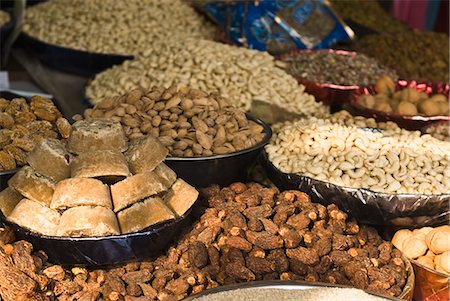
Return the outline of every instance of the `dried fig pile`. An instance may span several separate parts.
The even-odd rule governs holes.
[[[56,265],[47,265],[45,256],[41,252],[33,253],[31,245],[24,241],[3,245],[0,249],[0,292],[6,301],[23,299],[30,300],[180,300],[189,295],[211,288],[226,284],[265,279],[300,280],[345,284],[391,296],[400,296],[407,278],[407,272],[400,252],[389,242],[383,241],[373,228],[359,225],[334,205],[327,206],[311,203],[307,195],[298,191],[288,191],[278,194],[276,190],[256,184],[235,183],[221,190],[217,185],[204,190],[209,206],[192,229],[162,256],[153,261],[131,263],[106,270],[88,270],[80,268],[66,270]]]
[[[111,118],[121,122],[128,137],[132,139],[148,134],[156,138],[169,149],[170,155],[176,157],[203,157],[230,153],[249,148],[262,141],[266,134],[263,127],[255,122],[247,119],[245,113],[232,106],[228,100],[215,93],[209,94],[200,90],[183,87],[179,89],[174,85],[167,89],[161,88],[153,88],[148,91],[141,89],[136,89],[122,96],[105,98],[92,109],[85,110],[84,118]],[[78,116],[73,119],[82,118]]]
[[[31,151],[38,142],[46,138],[67,138],[70,131],[70,125],[51,100],[38,96],[33,96],[29,104],[24,98],[17,98],[9,100],[0,97],[0,170],[9,170],[26,164],[26,159],[27,153]]]

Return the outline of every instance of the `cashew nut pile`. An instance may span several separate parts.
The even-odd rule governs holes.
[[[438,140],[428,135],[420,136],[420,132],[410,132],[405,130],[376,132],[369,131],[355,127],[349,127],[314,118],[279,125],[274,127],[274,134],[272,140],[266,148],[270,161],[283,172],[299,174],[345,187],[364,188],[379,192],[392,193],[437,194],[450,193],[450,170],[449,165],[450,143]]]
[[[143,55],[98,74],[88,87],[86,93],[91,102],[95,104],[106,97],[124,94],[140,86],[147,89],[153,86],[162,86],[167,88],[173,84],[184,86],[209,92],[219,92],[221,96],[228,98],[234,106],[246,111],[250,109],[252,100],[255,99],[272,103],[295,113],[320,116],[327,113],[327,107],[315,101],[314,97],[304,92],[305,87],[301,85],[292,77],[276,66],[273,57],[266,53],[204,40],[187,39],[182,42],[161,42],[158,47],[155,42],[152,50],[146,51]]]
[[[10,16],[7,12],[0,10],[0,27],[2,27],[7,23],[10,21]]]
[[[214,28],[202,17],[195,13],[193,9],[181,0],[129,0],[125,1],[109,0],[50,0],[27,9],[25,22],[23,30],[27,34],[44,42],[70,48],[93,52],[125,55],[136,54],[143,50],[149,49],[154,41],[159,39],[191,37],[198,38],[212,39],[214,34]]]

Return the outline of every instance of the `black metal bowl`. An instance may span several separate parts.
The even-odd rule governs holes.
[[[280,190],[297,189],[306,193],[310,196],[313,201],[326,205],[335,204],[341,209],[353,217],[360,223],[365,224],[385,226],[391,225],[398,226],[410,226],[414,225],[416,227],[441,224],[448,221],[450,217],[450,211],[449,207],[450,199],[450,194],[429,195],[417,194],[393,194],[377,192],[367,189],[345,187],[307,177],[289,173],[284,173],[274,166],[268,157],[267,153],[264,151],[261,157],[261,162],[269,178]]]
[[[133,56],[122,55],[118,54],[107,54],[91,52],[68,48],[46,43],[28,35],[22,32],[19,38],[18,42],[38,57],[41,62],[55,69],[87,77],[92,77],[96,74],[115,65],[121,64],[126,60],[133,59]]]
[[[272,135],[272,131],[269,125],[258,119],[247,114],[247,118],[264,127],[265,136],[262,141],[250,148],[228,154],[205,157],[192,157],[188,158],[176,157],[170,157],[166,158],[165,163],[176,172],[178,176],[196,188],[201,188],[206,187],[212,184],[217,184],[224,186],[237,181],[244,181],[247,177],[247,173],[252,164],[257,161],[258,156],[270,139]]]
[[[180,232],[180,230],[189,225],[190,221],[189,215],[192,210],[188,210],[183,216],[173,220],[154,225],[144,230],[134,233],[108,236],[98,237],[82,237],[78,238],[70,237],[66,237],[48,236],[29,231],[9,221],[0,213],[2,222],[13,230],[17,238],[25,240],[33,244],[34,248],[38,250],[43,250],[53,264],[68,265],[93,266],[104,266],[114,264],[146,260],[159,255],[173,240]]]

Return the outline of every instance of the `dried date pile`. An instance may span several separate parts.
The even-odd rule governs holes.
[[[252,147],[263,140],[266,134],[263,127],[252,120],[248,120],[244,112],[232,106],[228,100],[216,93],[209,93],[199,90],[182,87],[178,90],[175,84],[167,89],[154,87],[148,91],[141,89],[136,89],[122,96],[110,97],[105,98],[92,109],[85,109],[84,118],[111,118],[122,123],[126,135],[131,139],[149,134],[156,138],[169,149],[170,155],[176,157],[201,157],[231,153]],[[73,118],[80,119],[81,115]]]
[[[0,250],[0,289],[4,300],[119,300],[136,301],[159,300],[178,300],[207,289],[227,284],[263,279],[302,280],[344,284],[391,296],[399,296],[406,282],[407,272],[400,252],[389,242],[383,241],[373,228],[360,226],[334,205],[327,206],[311,203],[307,195],[298,191],[286,191],[280,194],[274,189],[255,184],[236,183],[226,188],[212,187],[203,191],[209,202],[209,207],[190,231],[183,236],[176,245],[170,248],[165,255],[148,262],[131,263],[106,270],[88,270],[80,268],[65,270],[58,265],[48,266],[42,252],[32,253],[30,244],[22,241],[4,245]]]
[[[31,151],[38,142],[46,138],[67,138],[70,131],[70,125],[51,100],[38,96],[32,96],[29,104],[24,98],[15,98],[11,100],[0,98],[0,170],[9,170],[26,164],[26,159],[27,153]]]

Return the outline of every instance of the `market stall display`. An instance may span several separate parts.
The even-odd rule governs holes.
[[[398,77],[395,71],[383,66],[374,59],[358,53],[339,50],[318,50],[314,51],[308,50],[287,52],[277,58],[285,64],[284,69],[306,87],[306,92],[312,94],[318,99],[327,103],[333,104],[335,102],[349,102],[351,93],[360,87],[374,84],[381,77],[386,75],[397,80]]]
[[[380,63],[397,70],[399,74],[400,78],[409,80],[436,81],[449,82],[449,55],[449,40],[448,35],[441,33],[421,31],[422,30],[406,30],[393,33],[386,32],[379,34],[369,35],[357,41],[351,48],[355,51],[377,59]]]
[[[357,114],[368,117],[373,117],[378,121],[392,121],[397,123],[400,127],[411,130],[420,130],[424,127],[440,121],[449,121],[449,98],[450,85],[443,83],[423,82],[400,80],[394,82],[390,77],[383,77],[378,80],[376,84],[366,87],[362,87],[352,94],[350,104]]]
[[[145,262],[135,262],[102,270],[97,268],[89,269],[75,267],[70,270],[48,263],[42,252],[35,253],[31,244],[23,241],[13,243],[7,231],[2,232],[2,242],[9,250],[0,260],[6,263],[14,255],[14,263],[8,265],[12,278],[0,273],[0,288],[3,294],[13,300],[19,296],[30,298],[44,295],[55,298],[83,297],[114,299],[139,297],[143,299],[178,300],[210,288],[233,283],[266,279],[319,281],[335,284],[344,284],[388,296],[394,296],[410,300],[414,282],[410,265],[388,241],[383,241],[373,228],[358,224],[335,206],[326,207],[310,202],[308,196],[298,191],[286,191],[280,194],[274,189],[266,188],[258,184],[236,183],[221,189],[216,185],[204,191],[210,205],[196,223],[163,255]],[[21,266],[22,261],[31,263]],[[303,236],[304,246],[300,245]]]
[[[221,96],[227,98],[236,107],[248,112],[254,99],[274,104],[287,110],[302,115],[322,115],[327,114],[328,108],[315,101],[314,97],[304,92],[305,87],[298,84],[296,80],[281,69],[277,67],[274,58],[267,53],[203,40],[187,39],[180,42],[171,42],[153,43],[153,48],[134,59],[100,73],[89,83],[86,89],[86,96],[91,103],[96,104],[107,97],[122,95],[140,86],[147,90],[154,86],[159,86],[167,88],[174,84],[201,90],[209,93],[214,92],[219,92]]]
[[[0,97],[0,170],[3,171],[15,169],[17,167],[26,164],[26,157],[29,152],[33,150],[34,146],[43,139],[48,138],[63,139],[67,138],[67,129],[70,125],[51,100],[38,96],[31,97],[29,104],[24,98],[16,98],[9,100]]]

